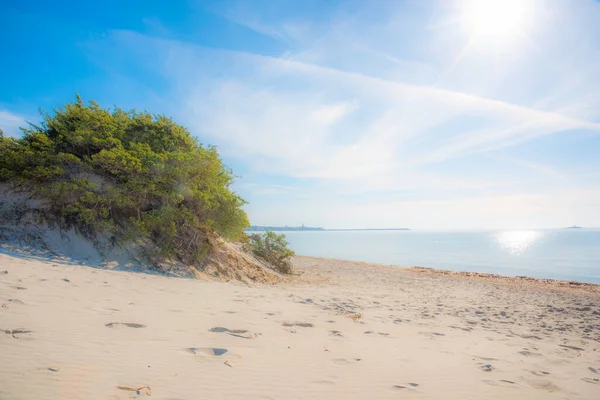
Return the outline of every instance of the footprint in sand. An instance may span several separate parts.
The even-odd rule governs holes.
[[[330,330],[329,332],[331,336],[344,337],[344,336],[341,331],[335,330]]]
[[[574,346],[564,345],[558,345],[561,347],[568,349],[579,351],[585,351],[585,349],[583,348],[578,347]]]
[[[596,374],[600,374],[600,372],[596,369],[592,367],[588,367],[588,368],[592,373]]]
[[[542,357],[543,355],[539,353],[530,352],[530,351],[525,350],[523,351],[519,351],[519,354],[526,356],[538,357]]]
[[[542,376],[549,375],[550,373],[546,371],[528,371],[532,374],[536,376]]]
[[[377,332],[370,330],[371,331],[366,331],[363,333],[368,335],[377,334],[386,337],[390,335],[389,333],[381,332]]]
[[[28,289],[26,287],[18,286],[11,286],[11,287],[16,289],[19,290],[24,290]]]
[[[335,382],[331,380],[321,380],[319,381],[314,381],[313,383],[321,385],[332,386],[330,385],[335,385]]]
[[[213,348],[209,347],[203,348],[199,348],[191,347],[193,348],[188,348],[182,349],[185,351],[195,355],[203,355],[219,357],[223,355],[228,352],[228,350],[223,348]]]
[[[348,365],[356,363],[362,361],[362,359],[360,358],[336,358],[338,359],[334,359],[333,362],[339,365]]]
[[[259,335],[261,334],[257,333],[251,333],[250,334],[248,330],[231,330],[227,328],[221,327],[214,327],[209,330],[210,332],[221,333],[226,333],[232,336],[247,339],[254,339]]]
[[[599,385],[600,383],[600,379],[596,378],[583,377],[582,380],[589,383]]]
[[[419,384],[410,382],[405,385],[393,385],[393,388],[396,389],[410,389],[415,388],[419,386]]]
[[[495,386],[510,387],[516,384],[515,383],[515,382],[508,380],[502,380],[496,381],[488,380],[484,380],[483,382],[491,386]]]
[[[249,332],[246,330],[231,330],[227,328],[221,327],[214,327],[209,330],[211,332],[224,333],[228,333],[243,334]]]
[[[473,328],[467,327],[462,327],[454,325],[450,325],[449,328],[454,329],[458,329],[469,332],[473,330]]]
[[[543,390],[549,392],[554,392],[561,391],[561,388],[552,383],[550,380],[535,380],[525,379],[525,382],[532,387],[536,389]]]
[[[109,328],[117,327],[122,325],[131,328],[144,328],[147,326],[143,324],[134,323],[122,322],[112,322],[110,323],[105,324],[106,327],[111,327]]]
[[[436,336],[445,336],[445,334],[436,332],[418,332],[421,334],[431,336],[431,337]]]

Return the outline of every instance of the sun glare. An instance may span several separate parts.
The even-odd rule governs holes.
[[[525,29],[526,25],[530,22],[532,11],[532,0],[464,0],[462,8],[463,15],[462,20],[467,28],[474,34],[480,36],[487,36],[498,39],[511,36]]]
[[[541,237],[541,233],[538,231],[504,231],[496,234],[496,240],[500,245],[503,248],[511,254],[516,255],[523,254],[526,250],[530,248],[533,243]]]

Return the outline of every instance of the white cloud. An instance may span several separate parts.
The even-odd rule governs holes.
[[[6,110],[0,110],[0,129],[4,132],[5,136],[18,137],[21,135],[20,127],[26,126],[26,122],[24,118],[21,117]]]
[[[266,157],[286,174],[307,177],[333,177],[362,176],[386,171],[399,166],[437,162],[478,152],[484,152],[550,134],[579,129],[600,132],[600,124],[548,111],[542,111],[505,102],[432,87],[400,83],[291,60],[223,52],[221,56],[239,65],[247,65],[254,79],[214,81],[207,92],[205,85],[189,93],[188,100],[192,114],[191,122],[198,121],[199,128],[219,142],[227,144],[231,152],[245,158]],[[480,119],[477,127],[454,126],[456,118]],[[302,82],[302,87],[278,88],[272,81],[283,82],[284,86],[294,82]],[[449,137],[445,132],[458,131]],[[259,84],[248,83],[256,80]]]
[[[600,134],[600,79],[595,72],[600,68],[600,19],[599,6],[590,2],[568,3],[547,0],[526,40],[496,49],[492,43],[473,42],[452,24],[440,24],[428,17],[432,2],[387,3],[376,8],[356,6],[351,18],[343,11],[320,23],[297,18],[272,20],[277,13],[268,9],[271,20],[261,15],[260,7],[248,14],[246,8],[222,11],[227,18],[290,45],[279,57],[205,48],[188,43],[155,39],[125,32],[113,33],[119,42],[130,48],[152,49],[176,91],[176,107],[180,119],[205,141],[217,144],[226,157],[237,160],[254,173],[306,179],[326,197],[384,191],[402,194],[413,193],[430,200],[366,208],[354,204],[336,208],[335,203],[302,206],[308,222],[316,206],[329,211],[317,215],[329,221],[346,213],[363,213],[362,226],[385,223],[387,214],[406,209],[414,227],[419,218],[440,225],[461,222],[493,225],[503,221],[533,221],[532,215],[552,216],[539,209],[551,195],[523,191],[524,185],[542,175],[567,187],[571,177],[554,165],[547,165],[532,158],[496,157],[496,163],[523,167],[524,173],[512,178],[485,179],[486,165],[455,171],[446,170],[447,165],[485,153],[494,154],[531,141],[546,139],[562,140],[582,131]],[[289,194],[289,190],[269,186],[247,189],[270,197]],[[570,210],[577,200],[570,198],[556,204]],[[439,193],[460,192],[460,198],[446,198]],[[439,2],[436,13],[445,13],[445,3]],[[557,15],[564,19],[560,29],[555,29]],[[583,195],[585,187],[568,188]],[[456,218],[443,214],[458,209]],[[303,197],[318,195],[310,190]],[[269,214],[275,210],[252,211]]]

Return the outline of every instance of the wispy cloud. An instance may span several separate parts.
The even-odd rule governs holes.
[[[576,4],[547,0],[525,40],[501,48],[463,35],[446,14],[447,8],[430,2],[391,2],[372,7],[342,4],[311,20],[297,15],[282,17],[273,4],[262,7],[261,3],[225,3],[217,12],[229,20],[275,39],[286,48],[276,57],[204,47],[191,43],[156,38],[125,31],[113,31],[110,38],[127,52],[145,49],[139,62],[157,69],[173,89],[173,113],[205,141],[218,144],[223,155],[242,164],[253,173],[270,177],[274,182],[244,188],[249,194],[277,197],[293,193],[316,197],[325,192],[330,200],[319,200],[320,207],[334,207],[332,198],[371,193],[371,200],[383,202],[384,197],[402,199],[387,210],[412,209],[416,215],[437,215],[455,207],[467,212],[514,208],[521,219],[546,197],[526,186],[543,175],[578,193],[596,186],[590,181],[579,181],[579,188],[559,166],[536,159],[535,151],[525,156],[510,155],[510,149],[550,140],[568,145],[570,136],[586,134],[589,142],[600,134],[600,77],[595,73],[600,67],[600,16],[598,4],[584,0]],[[295,192],[277,185],[277,176],[283,180],[308,180],[310,187]],[[350,203],[345,211],[373,213]],[[500,174],[489,165],[502,165],[502,170],[519,172]],[[557,15],[562,17],[561,29],[555,31]],[[562,206],[571,207],[574,201],[571,197]],[[574,175],[584,176],[573,167]]]
[[[26,122],[24,118],[18,115],[12,113],[6,110],[0,110],[0,127],[6,136],[17,137],[21,135],[20,127],[26,127]]]

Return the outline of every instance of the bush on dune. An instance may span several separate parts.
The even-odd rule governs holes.
[[[30,193],[35,198],[43,200],[47,210],[44,214],[49,222],[57,224],[62,228],[72,228],[91,239],[102,233],[110,233],[119,244],[141,238],[153,244],[160,256],[190,263],[199,261],[207,251],[210,235],[215,234],[234,240],[246,238],[243,229],[250,224],[242,207],[246,202],[230,189],[234,176],[231,170],[224,165],[215,147],[202,145],[184,128],[165,116],[133,111],[101,109],[94,101],[86,106],[78,96],[76,102],[66,104],[51,114],[43,114],[43,121],[39,126],[31,125],[20,139],[7,138],[0,134],[0,182],[10,183],[12,189]]]
[[[249,236],[249,245],[255,255],[259,258],[274,266],[278,271],[289,275],[292,271],[292,264],[290,259],[295,253],[287,247],[288,243],[285,239],[285,235],[276,233],[271,231],[266,231],[265,233],[261,234],[254,233]]]

